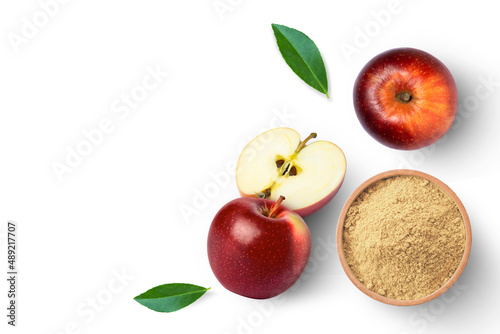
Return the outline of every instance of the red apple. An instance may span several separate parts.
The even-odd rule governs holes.
[[[277,202],[265,199],[255,198],[238,198],[228,203],[220,209],[213,220],[209,231],[207,247],[210,265],[216,277],[223,286],[234,293],[247,297],[258,299],[270,298],[282,293],[291,287],[301,275],[308,261],[311,248],[311,239],[309,230],[303,219],[293,211],[280,204],[284,198],[280,197]]]
[[[378,55],[368,62],[361,71],[356,80],[353,93],[354,105],[358,118],[364,128],[370,135],[381,143],[392,148],[404,150],[414,150],[430,145],[442,137],[448,130],[452,124],[457,110],[457,92],[455,82],[452,75],[443,63],[433,56],[421,50],[409,48],[400,48],[387,51]]]
[[[245,197],[256,197],[270,199],[276,201],[282,195],[287,198],[285,205],[303,217],[313,213],[325,206],[338,192],[343,182],[346,171],[346,159],[341,149],[330,141],[320,140],[310,143],[308,142],[317,136],[314,132],[302,141],[297,131],[289,128],[275,128],[262,133],[251,141],[242,152],[238,160],[236,171],[236,182],[241,195]]]

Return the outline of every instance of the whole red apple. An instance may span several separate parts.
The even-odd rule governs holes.
[[[392,148],[404,150],[414,150],[430,145],[442,137],[448,130],[452,124],[457,110],[457,92],[455,82],[452,75],[443,63],[433,56],[421,50],[409,48],[399,48],[387,51],[376,56],[365,65],[356,79],[353,96],[355,109],[359,120],[364,128],[370,135],[381,143]]]
[[[209,231],[207,248],[210,265],[216,277],[223,286],[234,293],[247,297],[258,299],[270,298],[282,293],[291,287],[301,275],[309,259],[311,247],[311,239],[309,230],[303,219],[293,211],[280,204],[284,197],[280,197],[277,202],[265,199],[247,197],[233,200],[220,209],[214,218]]]

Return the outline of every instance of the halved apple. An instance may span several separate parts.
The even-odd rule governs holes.
[[[239,158],[236,169],[236,181],[240,194],[244,197],[254,197],[270,199],[276,202],[281,195],[287,198],[285,206],[304,217],[322,208],[336,195],[342,184],[346,170],[346,159],[341,149],[333,143],[326,141],[316,141],[310,144],[306,145],[309,140],[317,136],[313,133],[301,142],[298,132],[289,128],[276,128],[267,131],[254,138],[245,148]]]

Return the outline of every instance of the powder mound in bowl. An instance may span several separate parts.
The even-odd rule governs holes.
[[[380,180],[366,188],[356,199],[347,211],[343,229],[343,247],[346,260],[353,274],[369,290],[386,297],[399,300],[412,300],[424,297],[436,291],[450,279],[457,269],[464,253],[466,242],[465,223],[457,205],[451,197],[437,185],[421,177],[402,175]]]

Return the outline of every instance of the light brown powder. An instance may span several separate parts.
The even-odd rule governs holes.
[[[369,290],[392,299],[405,300],[417,299],[428,295],[437,290],[449,280],[458,267],[465,249],[465,225],[458,207],[452,198],[437,185],[423,178],[412,176],[397,176],[381,180],[371,185],[361,193],[348,210],[344,224],[343,237],[343,245],[345,257],[352,272]]]

